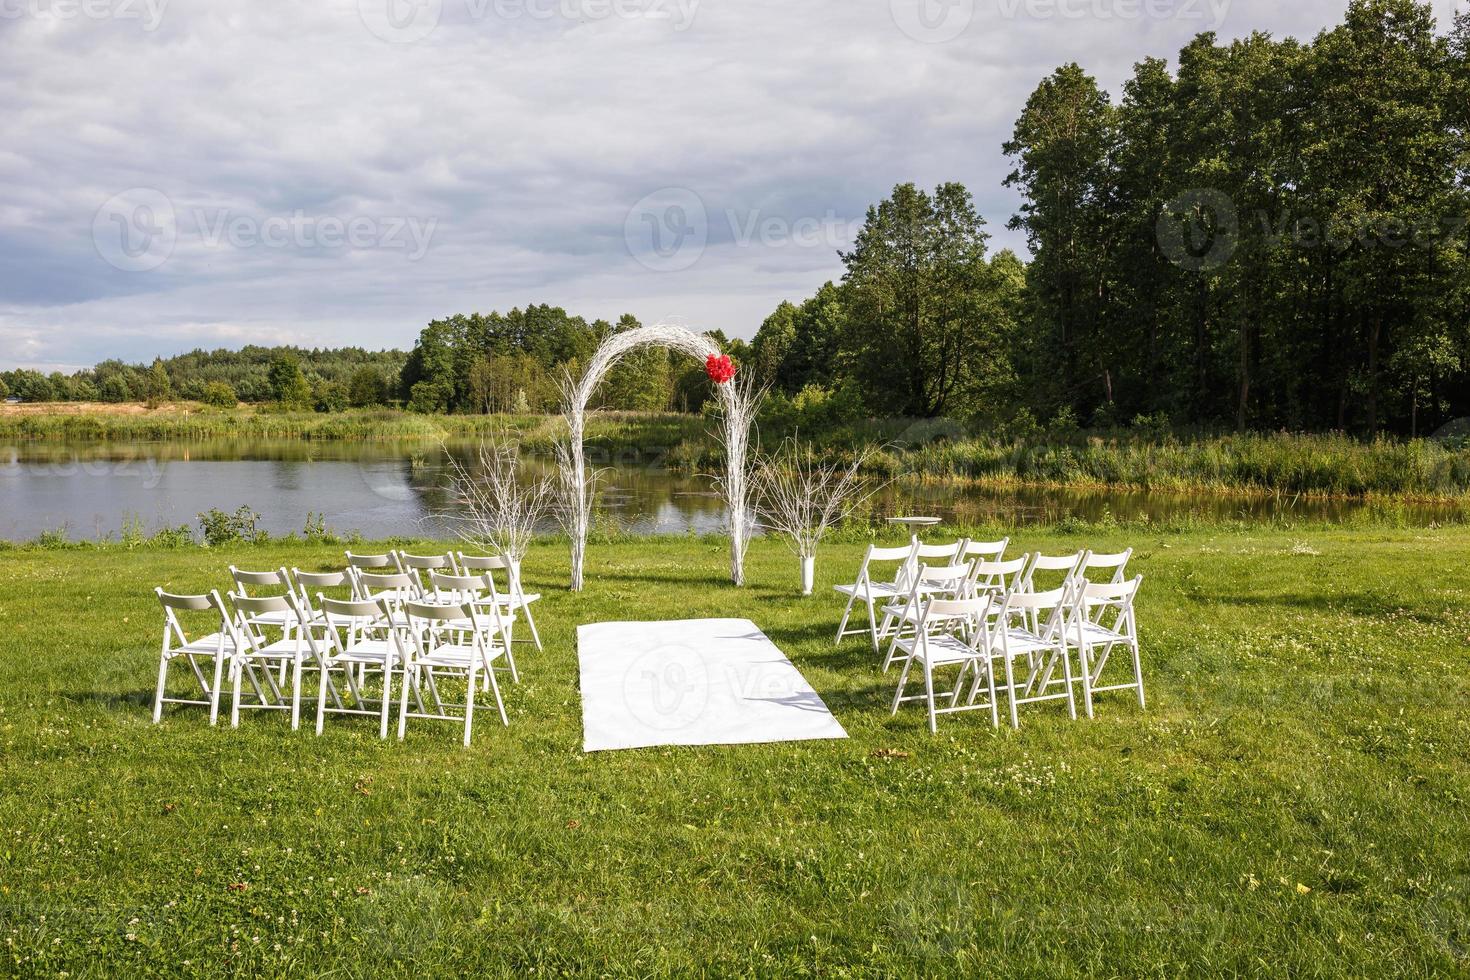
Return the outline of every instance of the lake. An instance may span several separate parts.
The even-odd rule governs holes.
[[[72,538],[99,538],[118,531],[126,520],[141,520],[146,528],[197,523],[200,511],[248,506],[262,515],[261,525],[274,535],[303,530],[309,513],[323,514],[330,530],[373,538],[396,536],[452,537],[451,469],[438,443],[313,443],[297,441],[61,445],[32,443],[0,447],[0,539],[19,541],[59,529]],[[1350,500],[1025,488],[930,483],[888,487],[876,497],[876,509],[883,515],[926,513],[973,522],[989,521],[1012,526],[1052,522],[1070,516],[1095,521],[1109,514],[1119,520],[1151,519],[1348,521],[1379,505]],[[601,458],[589,447],[589,464],[606,467],[597,517],[603,526],[637,534],[719,531],[724,509],[708,478]],[[1409,524],[1464,523],[1468,512],[1462,504],[1390,504]],[[530,457],[524,463],[528,476],[551,472],[550,459]],[[447,447],[465,459],[474,448],[468,444]]]

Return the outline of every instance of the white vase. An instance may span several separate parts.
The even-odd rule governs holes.
[[[811,595],[813,591],[814,579],[815,556],[804,556],[800,558],[801,564],[801,574],[802,596]]]

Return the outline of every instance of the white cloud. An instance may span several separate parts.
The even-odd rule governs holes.
[[[1258,0],[1096,0],[336,0],[330,3],[255,0],[0,0],[0,105],[6,136],[0,172],[0,365],[75,363],[253,341],[407,347],[428,318],[547,301],[588,316],[669,317],[747,337],[780,299],[799,299],[840,273],[840,234],[899,181],[963,180],[974,193],[999,247],[1022,244],[1004,225],[1016,206],[1000,147],[1030,90],[1057,65],[1076,59],[1114,92],[1141,56],[1170,56],[1219,15],[1224,38],[1259,29],[1306,38],[1341,18],[1343,0],[1283,4]],[[680,187],[705,213],[629,213],[641,199]],[[143,188],[160,192],[168,206],[98,214],[108,200]],[[695,261],[663,261],[652,248],[655,227],[666,251],[681,242],[708,242]],[[393,244],[393,224],[432,228],[426,253]],[[430,33],[414,43],[385,42],[378,33],[423,30],[415,15],[435,17]],[[146,233],[167,227],[174,235],[161,262],[162,240]],[[231,221],[255,235],[219,236]]]

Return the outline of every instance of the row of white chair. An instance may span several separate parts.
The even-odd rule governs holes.
[[[944,574],[935,579],[926,565],[917,569],[902,610],[890,607],[898,621],[883,669],[900,660],[904,663],[892,706],[895,714],[904,701],[925,700],[931,731],[936,730],[938,714],[986,708],[999,725],[998,691],[1007,695],[1011,725],[1019,727],[1019,705],[1063,699],[1072,718],[1077,718],[1075,687],[1080,684],[1086,715],[1094,717],[1094,695],[1108,691],[1134,690],[1141,708],[1146,706],[1134,603],[1143,577],[1122,578],[1131,551],[1106,556],[1084,551],[1072,556],[1029,555],[1009,562],[984,562],[941,568]],[[1122,647],[1131,655],[1131,680],[1104,684],[1102,675],[1115,648]],[[934,668],[959,667],[953,688],[942,693],[934,690]],[[925,690],[920,696],[903,696],[910,672],[917,664],[923,672]],[[1061,583],[1053,588],[1039,591],[1033,574],[1038,571],[1062,571]],[[1113,572],[1107,581],[1091,581],[1087,572],[1097,569]],[[961,574],[982,585],[970,589],[955,583]],[[972,669],[971,687],[961,703],[962,688]],[[1017,678],[1017,658],[1024,658],[1024,679]],[[995,671],[997,663],[1004,669],[1004,682],[998,686]],[[978,699],[983,682],[989,699]],[[1074,674],[1073,655],[1079,660]]]
[[[380,737],[386,737],[395,679],[398,683],[400,739],[410,718],[463,720],[465,745],[471,739],[475,689],[482,685],[493,693],[502,722],[508,723],[494,670],[502,659],[514,682],[520,679],[512,650],[514,621],[536,597],[520,593],[518,569],[510,570],[509,592],[498,591],[491,568],[477,574],[453,574],[430,570],[426,584],[417,572],[366,572],[351,560],[382,556],[349,556],[349,566],[342,572],[307,572],[300,569],[252,572],[230,567],[236,586],[225,601],[217,590],[201,595],[175,595],[156,589],[165,617],[153,721],[160,721],[164,703],[208,705],[211,726],[217,722],[224,679],[233,687],[231,723],[238,726],[241,708],[289,709],[293,729],[299,725],[303,672],[318,673],[317,733],[321,733],[326,713],[371,714],[380,717]],[[204,698],[167,696],[169,666],[180,662],[187,665]],[[191,637],[180,617],[180,613],[209,613],[214,632]],[[466,692],[462,702],[446,702],[440,688],[446,679],[463,680]],[[381,683],[381,696],[372,699],[363,690],[373,674]],[[281,586],[279,595],[248,595],[247,588]],[[455,571],[487,559],[457,555]],[[346,683],[353,703],[344,702],[334,676]],[[345,597],[330,598],[321,591],[326,588],[347,589]],[[255,696],[253,700],[241,695],[246,680]]]

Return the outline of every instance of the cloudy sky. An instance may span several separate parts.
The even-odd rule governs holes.
[[[255,342],[408,347],[424,322],[441,315],[548,301],[589,317],[673,318],[747,338],[780,299],[799,299],[841,272],[838,256],[866,209],[899,182],[963,181],[973,191],[999,246],[1023,247],[1004,225],[1016,206],[1000,147],[1030,90],[1056,65],[1076,59],[1114,93],[1140,56],[1171,56],[1198,31],[1236,37],[1256,29],[1306,38],[1341,18],[1343,0],[561,0],[0,0],[0,367],[77,368],[110,356],[138,360],[189,349]],[[1456,0],[1435,0],[1443,25]]]

